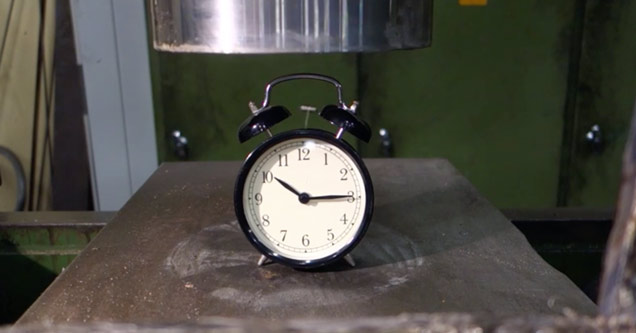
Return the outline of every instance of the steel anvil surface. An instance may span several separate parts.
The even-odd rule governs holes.
[[[278,319],[301,318],[323,318],[395,315],[410,312],[468,312],[506,316],[533,313],[560,314],[565,306],[583,314],[594,314],[597,308],[569,279],[542,260],[519,231],[496,209],[445,159],[380,159],[366,161],[374,183],[376,198],[373,221],[365,237],[352,254],[357,263],[356,268],[341,264],[317,271],[301,271],[276,264],[256,266],[260,255],[248,242],[238,227],[232,201],[235,177],[240,167],[240,162],[200,162],[163,164],[115,217],[42,295],[18,322],[81,322],[86,321],[171,322],[210,316],[251,317]]]

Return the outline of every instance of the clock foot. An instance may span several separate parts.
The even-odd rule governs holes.
[[[356,264],[353,258],[350,254],[348,254],[344,256],[344,260],[352,267],[355,267]]]
[[[264,255],[263,256],[262,254],[257,263],[258,266],[263,266],[267,264],[272,262],[271,260]]]

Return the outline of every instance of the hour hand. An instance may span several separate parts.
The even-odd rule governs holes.
[[[295,195],[300,196],[301,193],[299,192],[286,182],[276,177],[274,177],[280,184],[288,190],[295,194]]]
[[[336,199],[349,198],[353,196],[351,195],[326,195],[322,196],[313,196],[308,199],[312,200],[321,199],[325,200]]]

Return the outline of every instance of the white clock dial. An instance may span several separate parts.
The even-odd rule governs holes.
[[[310,261],[328,257],[339,252],[354,242],[363,227],[367,202],[367,190],[364,176],[355,160],[344,150],[333,144],[321,139],[307,137],[286,140],[272,146],[262,153],[252,165],[246,176],[242,194],[243,209],[247,223],[251,231],[261,244],[269,249],[276,255],[299,261]]]

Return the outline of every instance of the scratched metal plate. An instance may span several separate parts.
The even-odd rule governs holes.
[[[350,318],[366,316],[390,316],[408,312],[467,312],[500,316],[533,314],[561,314],[565,306],[581,314],[594,314],[597,308],[571,281],[543,261],[532,249],[521,233],[474,189],[447,161],[438,159],[393,159],[366,161],[375,184],[376,202],[374,218],[366,237],[352,253],[358,263],[354,269],[342,264],[319,272],[303,272],[275,264],[257,268],[258,254],[239,231],[234,214],[232,199],[234,179],[239,167],[238,162],[165,163],[26,313],[18,322],[65,321],[170,322],[210,316],[251,317],[274,319],[305,318]]]

